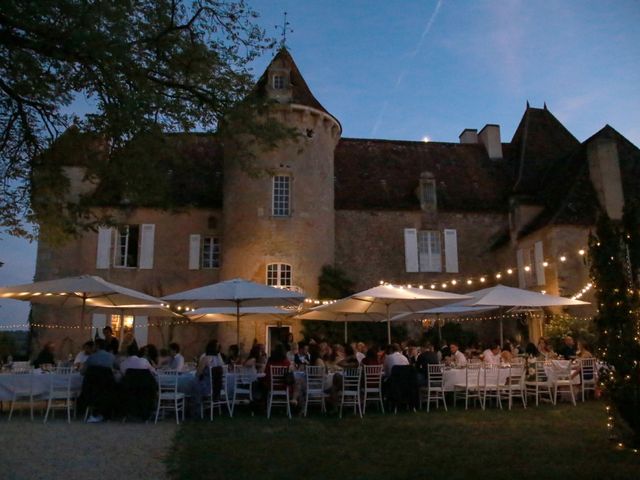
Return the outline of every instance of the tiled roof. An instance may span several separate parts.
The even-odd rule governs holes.
[[[570,155],[556,163],[543,179],[544,188],[542,192],[545,208],[537,218],[523,230],[520,236],[524,236],[548,224],[559,225],[563,224],[578,225],[591,225],[595,224],[597,213],[600,208],[596,193],[591,182],[587,154],[587,148],[590,143],[599,139],[610,139],[615,141],[617,147],[624,194],[625,198],[635,197],[640,199],[640,150],[612,127],[607,125],[584,142]]]
[[[129,199],[130,205],[137,206],[164,207],[168,208],[193,206],[207,208],[221,208],[223,199],[223,153],[221,144],[214,135],[201,133],[166,134],[162,139],[157,139],[163,145],[148,161],[147,169],[153,169],[153,181],[148,187],[148,191],[140,192],[138,197]],[[101,184],[96,193],[95,203],[102,205],[121,205],[122,201],[117,188],[112,187],[122,179],[114,179],[110,176]]]
[[[537,196],[544,184],[543,180],[548,172],[562,159],[579,147],[580,143],[545,106],[543,109],[528,107],[512,139],[509,155],[505,155],[512,165],[515,180],[514,187],[514,194],[527,195],[534,199],[543,200]]]
[[[414,209],[420,207],[417,191],[421,172],[429,172],[434,176],[437,186],[437,204],[439,210],[460,211],[505,211],[507,207],[507,196],[512,180],[509,174],[506,162],[489,159],[484,146],[477,144],[469,144],[352,139],[340,139],[335,152],[335,209]]]
[[[331,115],[314,96],[303,77],[291,55],[285,47],[280,49],[254,87],[254,93],[262,97],[267,97],[268,73],[270,66],[275,66],[288,69],[290,71],[291,101],[290,103],[314,108],[323,112],[331,116]]]

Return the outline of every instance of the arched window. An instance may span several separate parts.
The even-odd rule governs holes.
[[[266,277],[267,285],[278,287],[292,287],[292,269],[291,265],[282,263],[273,263],[267,265]]]

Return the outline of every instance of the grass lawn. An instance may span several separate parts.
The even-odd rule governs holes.
[[[513,411],[456,409],[382,415],[371,412],[363,420],[350,415],[341,420],[331,415],[325,417],[315,412],[307,418],[288,420],[278,412],[270,421],[263,416],[251,417],[242,413],[232,419],[216,417],[213,422],[197,422],[184,424],[177,433],[171,455],[167,460],[170,474],[176,479],[323,479],[338,478],[344,480],[373,479],[501,479],[640,479],[640,455],[614,449],[607,437],[605,410],[603,403],[591,401],[574,407],[569,405],[531,407],[525,410],[518,406]]]

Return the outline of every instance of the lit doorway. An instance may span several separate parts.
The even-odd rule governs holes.
[[[266,347],[267,355],[271,356],[271,353],[275,347],[279,344],[285,344],[287,340],[288,336],[291,331],[291,327],[286,325],[266,325]]]

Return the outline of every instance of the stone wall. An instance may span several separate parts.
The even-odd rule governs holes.
[[[436,216],[426,219],[422,211],[367,211],[341,210],[336,212],[336,266],[344,270],[349,278],[355,281],[357,290],[363,290],[378,284],[381,280],[397,283],[425,284],[436,283],[439,289],[442,282],[491,273],[495,265],[494,255],[490,250],[490,246],[498,235],[507,228],[507,214],[481,213],[459,213],[439,212]],[[404,228],[436,229],[441,232],[445,229],[455,229],[457,233],[459,268],[459,273],[409,273],[405,271]],[[469,287],[458,283],[455,292],[461,292],[481,288],[476,285]]]

